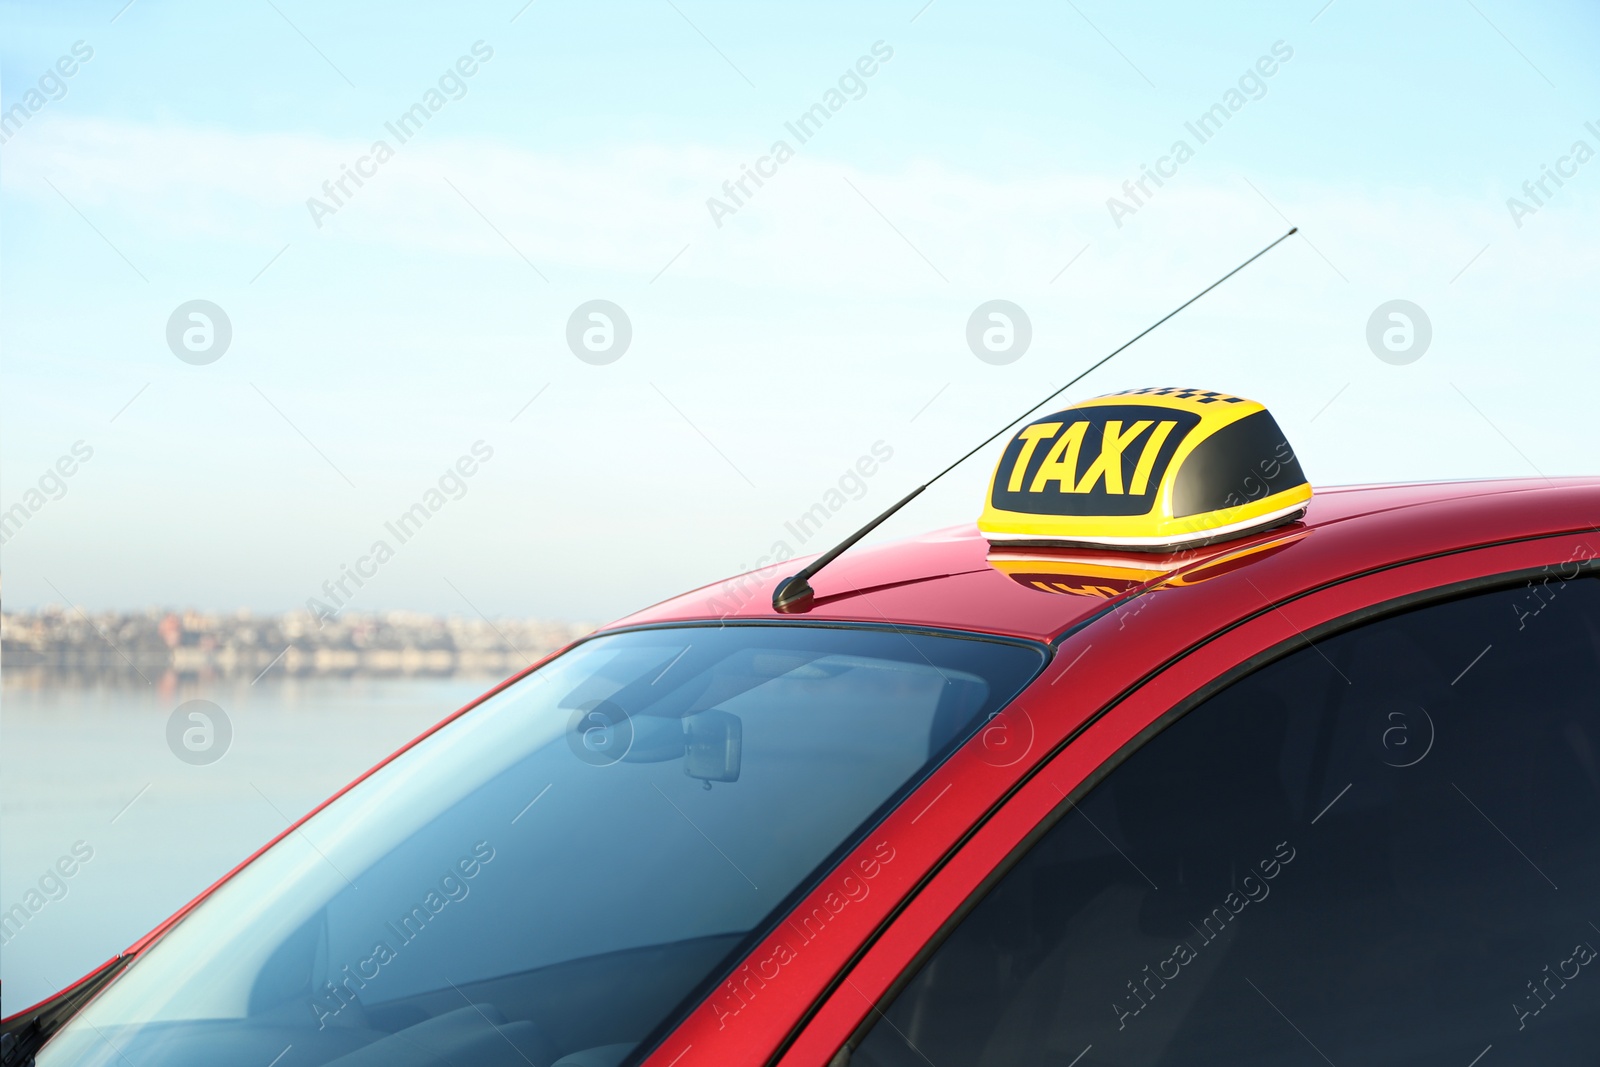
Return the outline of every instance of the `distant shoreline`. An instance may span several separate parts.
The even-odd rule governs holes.
[[[0,673],[8,687],[48,684],[55,682],[152,683],[159,677],[197,678],[344,677],[505,677],[593,630],[593,625],[532,619],[471,619],[404,612],[345,614],[319,628],[303,613],[267,615],[163,611],[81,614],[46,608],[36,612],[5,612],[0,620]]]

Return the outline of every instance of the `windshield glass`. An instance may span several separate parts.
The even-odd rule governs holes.
[[[645,1046],[762,933],[786,899],[806,889],[939,759],[1012,698],[1042,666],[1045,653],[1034,645],[887,630],[785,625],[671,628],[598,636],[551,662],[413,747],[264,853],[165,935],[42,1050],[37,1064],[171,1065],[548,1065],[574,1053],[583,1064],[618,1064]]]

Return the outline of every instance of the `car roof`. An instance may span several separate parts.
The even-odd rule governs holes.
[[[1600,523],[1600,478],[1528,478],[1329,487],[1316,490],[1303,520],[1269,531],[1168,557],[1076,550],[1064,555],[1092,563],[1146,562],[1175,568],[1101,593],[1045,590],[1022,583],[990,563],[991,547],[974,525],[957,526],[898,541],[850,550],[811,580],[817,595],[807,611],[785,614],[771,607],[775,583],[801,567],[801,558],[698,588],[616,621],[608,629],[698,621],[795,621],[885,624],[959,630],[1052,642],[1119,602],[1159,584],[1170,587],[1228,573],[1243,581],[1252,562],[1292,548],[1291,558],[1308,588],[1377,567],[1488,544],[1572,531],[1596,530]],[[1036,558],[1051,559],[1051,550],[1039,550]]]

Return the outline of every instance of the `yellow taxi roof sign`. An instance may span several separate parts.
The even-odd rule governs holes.
[[[1149,388],[1100,396],[1030,422],[1012,437],[999,461],[977,526],[995,545],[1105,547],[1157,552],[1213,543],[1292,521],[1302,515],[1313,492],[1289,443],[1266,408],[1257,402],[1219,392],[1184,388]]]

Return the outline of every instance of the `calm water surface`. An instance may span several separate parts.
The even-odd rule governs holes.
[[[0,929],[0,993],[5,1015],[35,1003],[127,947],[298,817],[417,733],[494,684],[494,678],[366,679],[231,680],[125,687],[8,676],[0,690],[0,907],[10,917]],[[233,736],[221,760],[194,766],[176,757],[168,744],[168,719],[179,705],[191,699],[206,699],[225,710]],[[64,858],[74,874],[63,879],[54,866]],[[19,924],[18,906],[33,913]]]

